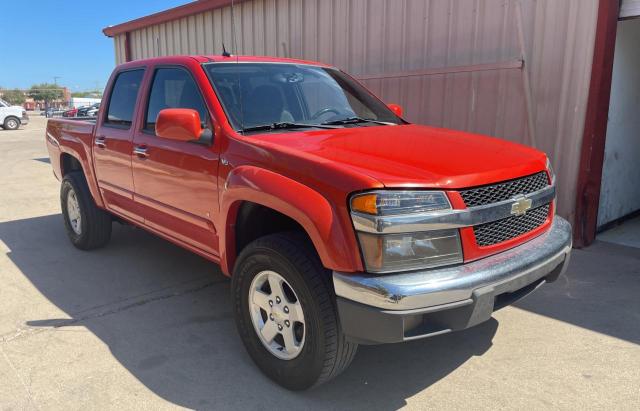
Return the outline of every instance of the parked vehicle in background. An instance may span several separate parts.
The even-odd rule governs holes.
[[[22,125],[26,125],[29,121],[29,117],[25,109],[21,106],[16,105],[12,105],[4,100],[0,99],[0,126],[6,130],[14,130],[18,129]]]
[[[90,117],[96,117],[98,114],[100,108],[100,104],[99,103],[92,108],[87,111],[87,116]]]
[[[74,107],[79,108],[84,107],[88,107],[92,105],[101,101],[101,98],[93,97],[71,97],[72,98],[68,101],[70,107]]]
[[[76,117],[79,109],[77,108],[72,108],[63,112],[62,115],[64,117]]]
[[[398,105],[385,105],[358,82],[338,69],[316,62],[262,57],[180,56],[134,61],[117,67],[108,83],[104,107],[95,121],[55,119],[47,123],[46,140],[54,173],[61,182],[61,204],[66,230],[73,245],[86,251],[108,244],[113,221],[124,221],[146,229],[219,264],[223,273],[231,277],[232,306],[238,331],[249,355],[264,373],[288,389],[305,389],[332,379],[350,364],[358,345],[401,342],[468,328],[490,319],[493,311],[518,300],[546,282],[554,282],[565,270],[571,249],[571,226],[555,213],[555,177],[545,154],[533,148],[486,136],[407,123]]]
[[[100,103],[96,103],[89,106],[78,108],[77,115],[77,117],[94,117],[98,111],[99,107],[100,107]]]
[[[41,112],[41,114],[48,118],[58,116],[62,116],[62,114],[68,109],[64,108],[58,108],[50,107],[45,110]]]

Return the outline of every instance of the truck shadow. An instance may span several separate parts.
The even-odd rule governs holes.
[[[640,249],[604,242],[597,241],[586,249],[572,251],[571,261],[566,274],[550,285],[544,286],[528,297],[516,303],[515,307],[634,343],[640,345],[640,298]]]
[[[30,333],[69,326],[84,326],[108,346],[115,359],[152,392],[172,403],[192,409],[225,408],[331,408],[396,409],[406,404],[405,400],[440,380],[473,356],[481,355],[489,349],[498,324],[494,319],[467,331],[404,344],[370,347],[363,346],[349,369],[334,381],[310,392],[292,393],[282,389],[263,376],[250,360],[237,335],[230,310],[229,281],[210,262],[135,228],[115,225],[112,241],[107,248],[84,253],[73,248],[66,239],[60,214],[0,223],[0,238],[9,249],[8,257],[43,296],[66,313],[68,318],[34,318],[25,323],[25,333],[10,344],[17,344]]]

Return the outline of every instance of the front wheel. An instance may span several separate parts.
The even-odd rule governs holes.
[[[357,345],[347,341],[340,327],[331,281],[331,273],[322,266],[315,252],[305,237],[295,232],[271,235],[261,238],[248,245],[239,256],[232,278],[232,296],[236,322],[242,340],[249,354],[260,369],[269,377],[286,388],[294,390],[303,390],[323,383],[335,377],[347,367],[355,356]]]
[[[3,128],[7,130],[16,130],[18,129],[20,125],[20,121],[15,117],[7,117],[4,122]]]

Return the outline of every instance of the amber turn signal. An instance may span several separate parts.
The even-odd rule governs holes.
[[[351,203],[351,210],[353,211],[365,213],[375,215],[377,214],[377,194],[366,194],[358,196],[352,198]]]

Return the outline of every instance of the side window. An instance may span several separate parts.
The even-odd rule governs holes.
[[[193,79],[186,70],[177,68],[161,68],[156,71],[150,93],[144,129],[150,131],[155,131],[155,121],[160,111],[167,108],[186,108],[198,111],[203,127],[206,127],[208,112],[205,104],[197,86]]]
[[[109,105],[107,111],[107,116],[104,123],[108,125],[122,126],[128,128],[131,126],[138,92],[143,78],[144,70],[133,70],[120,73],[116,79],[109,100]]]

